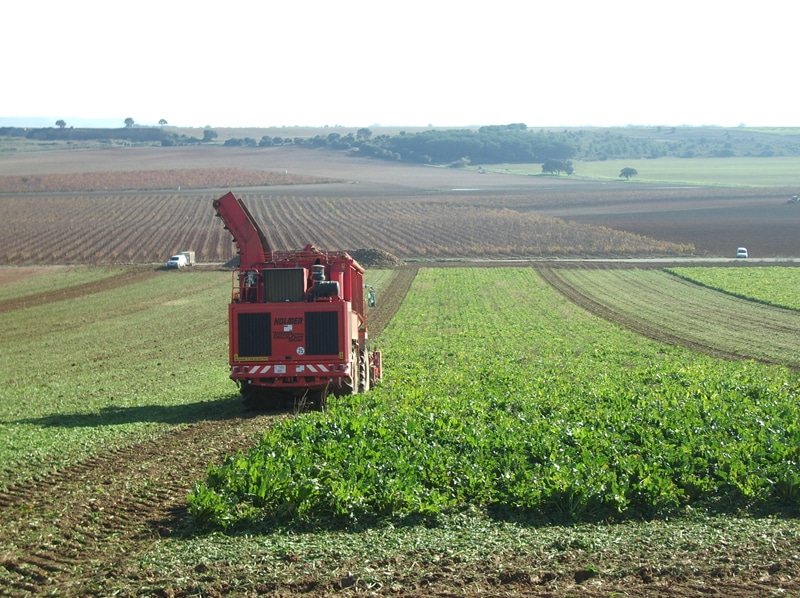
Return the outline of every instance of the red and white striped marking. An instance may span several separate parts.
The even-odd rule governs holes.
[[[328,374],[333,371],[331,366],[323,364],[297,364],[294,369],[294,374]],[[269,364],[265,365],[241,366],[233,366],[232,372],[239,370],[242,374],[255,375],[259,375],[263,376],[268,374],[273,370],[274,364]],[[351,364],[347,362],[342,370],[335,373],[347,375],[351,372]],[[275,375],[285,375],[289,372],[279,372],[276,367]]]

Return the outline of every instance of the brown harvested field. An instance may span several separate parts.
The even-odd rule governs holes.
[[[311,242],[325,249],[376,248],[406,259],[573,257],[731,256],[737,246],[746,245],[754,257],[800,257],[800,207],[786,204],[787,189],[744,189],[649,185],[496,174],[359,159],[341,153],[301,148],[229,148],[215,147],[136,148],[42,152],[0,157],[0,180],[28,179],[90,181],[93,189],[103,180],[106,191],[0,193],[0,264],[15,265],[88,263],[160,263],[179,250],[195,250],[199,262],[225,262],[235,254],[229,235],[214,214],[210,201],[232,188],[245,200],[276,249],[294,248]],[[148,173],[171,191],[128,190],[132,174]],[[267,180],[263,186],[237,187],[252,183],[251,174]],[[306,177],[340,182],[303,183]],[[289,184],[282,184],[273,174],[290,178]]]
[[[686,188],[684,197],[676,198],[673,192],[663,193],[657,189],[643,196],[641,201],[629,203],[613,200],[596,209],[572,206],[542,212],[586,224],[599,225],[640,234],[651,238],[669,240],[676,243],[694,245],[697,255],[733,257],[738,246],[747,246],[751,257],[774,258],[800,256],[800,237],[797,232],[800,221],[800,207],[785,203],[792,190],[767,188],[763,189]]]

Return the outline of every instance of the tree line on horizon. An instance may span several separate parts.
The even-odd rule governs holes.
[[[248,137],[227,139],[221,144],[228,147],[270,147],[290,145],[346,151],[362,156],[396,161],[457,166],[504,163],[540,163],[549,167],[544,172],[569,172],[569,160],[595,161],[613,159],[653,159],[662,157],[697,158],[800,156],[800,134],[779,134],[755,129],[710,127],[640,127],[540,129],[534,130],[521,123],[490,125],[475,129],[461,128],[429,129],[422,132],[374,135],[368,127],[343,134],[335,131],[311,137],[265,136],[258,139]],[[33,140],[74,142],[123,140],[130,143],[155,144],[166,146],[219,143],[217,132],[207,126],[201,138],[179,134],[163,127],[166,121],[162,119],[159,127],[137,127],[129,117],[124,128],[113,129],[71,128],[63,120],[57,121],[57,128],[0,127],[0,137],[22,137]]]

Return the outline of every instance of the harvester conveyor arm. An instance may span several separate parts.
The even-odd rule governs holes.
[[[214,201],[213,205],[219,217],[223,220],[226,229],[230,231],[239,249],[241,269],[249,269],[260,263],[272,260],[272,250],[263,232],[253,218],[246,206],[230,192]]]

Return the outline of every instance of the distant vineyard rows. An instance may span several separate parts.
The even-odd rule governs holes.
[[[281,185],[305,183],[328,182],[330,180],[308,176],[284,173],[233,168],[207,169],[140,170],[134,171],[57,174],[14,176],[0,176],[0,193],[107,191],[142,190],[218,188]]]
[[[564,255],[674,255],[691,252],[692,248],[606,228],[560,220],[494,205],[497,198],[477,198],[439,197],[435,200],[366,198],[330,198],[274,195],[253,192],[241,195],[275,249],[292,249],[311,243],[323,249],[376,248],[405,259],[424,258],[503,258]],[[0,264],[129,263],[149,263],[165,261],[175,251],[194,250],[200,262],[225,262],[236,255],[231,236],[214,213],[212,202],[218,195],[209,192],[189,196],[176,193],[155,194],[49,195],[0,197],[0,208],[4,216],[0,224]]]

